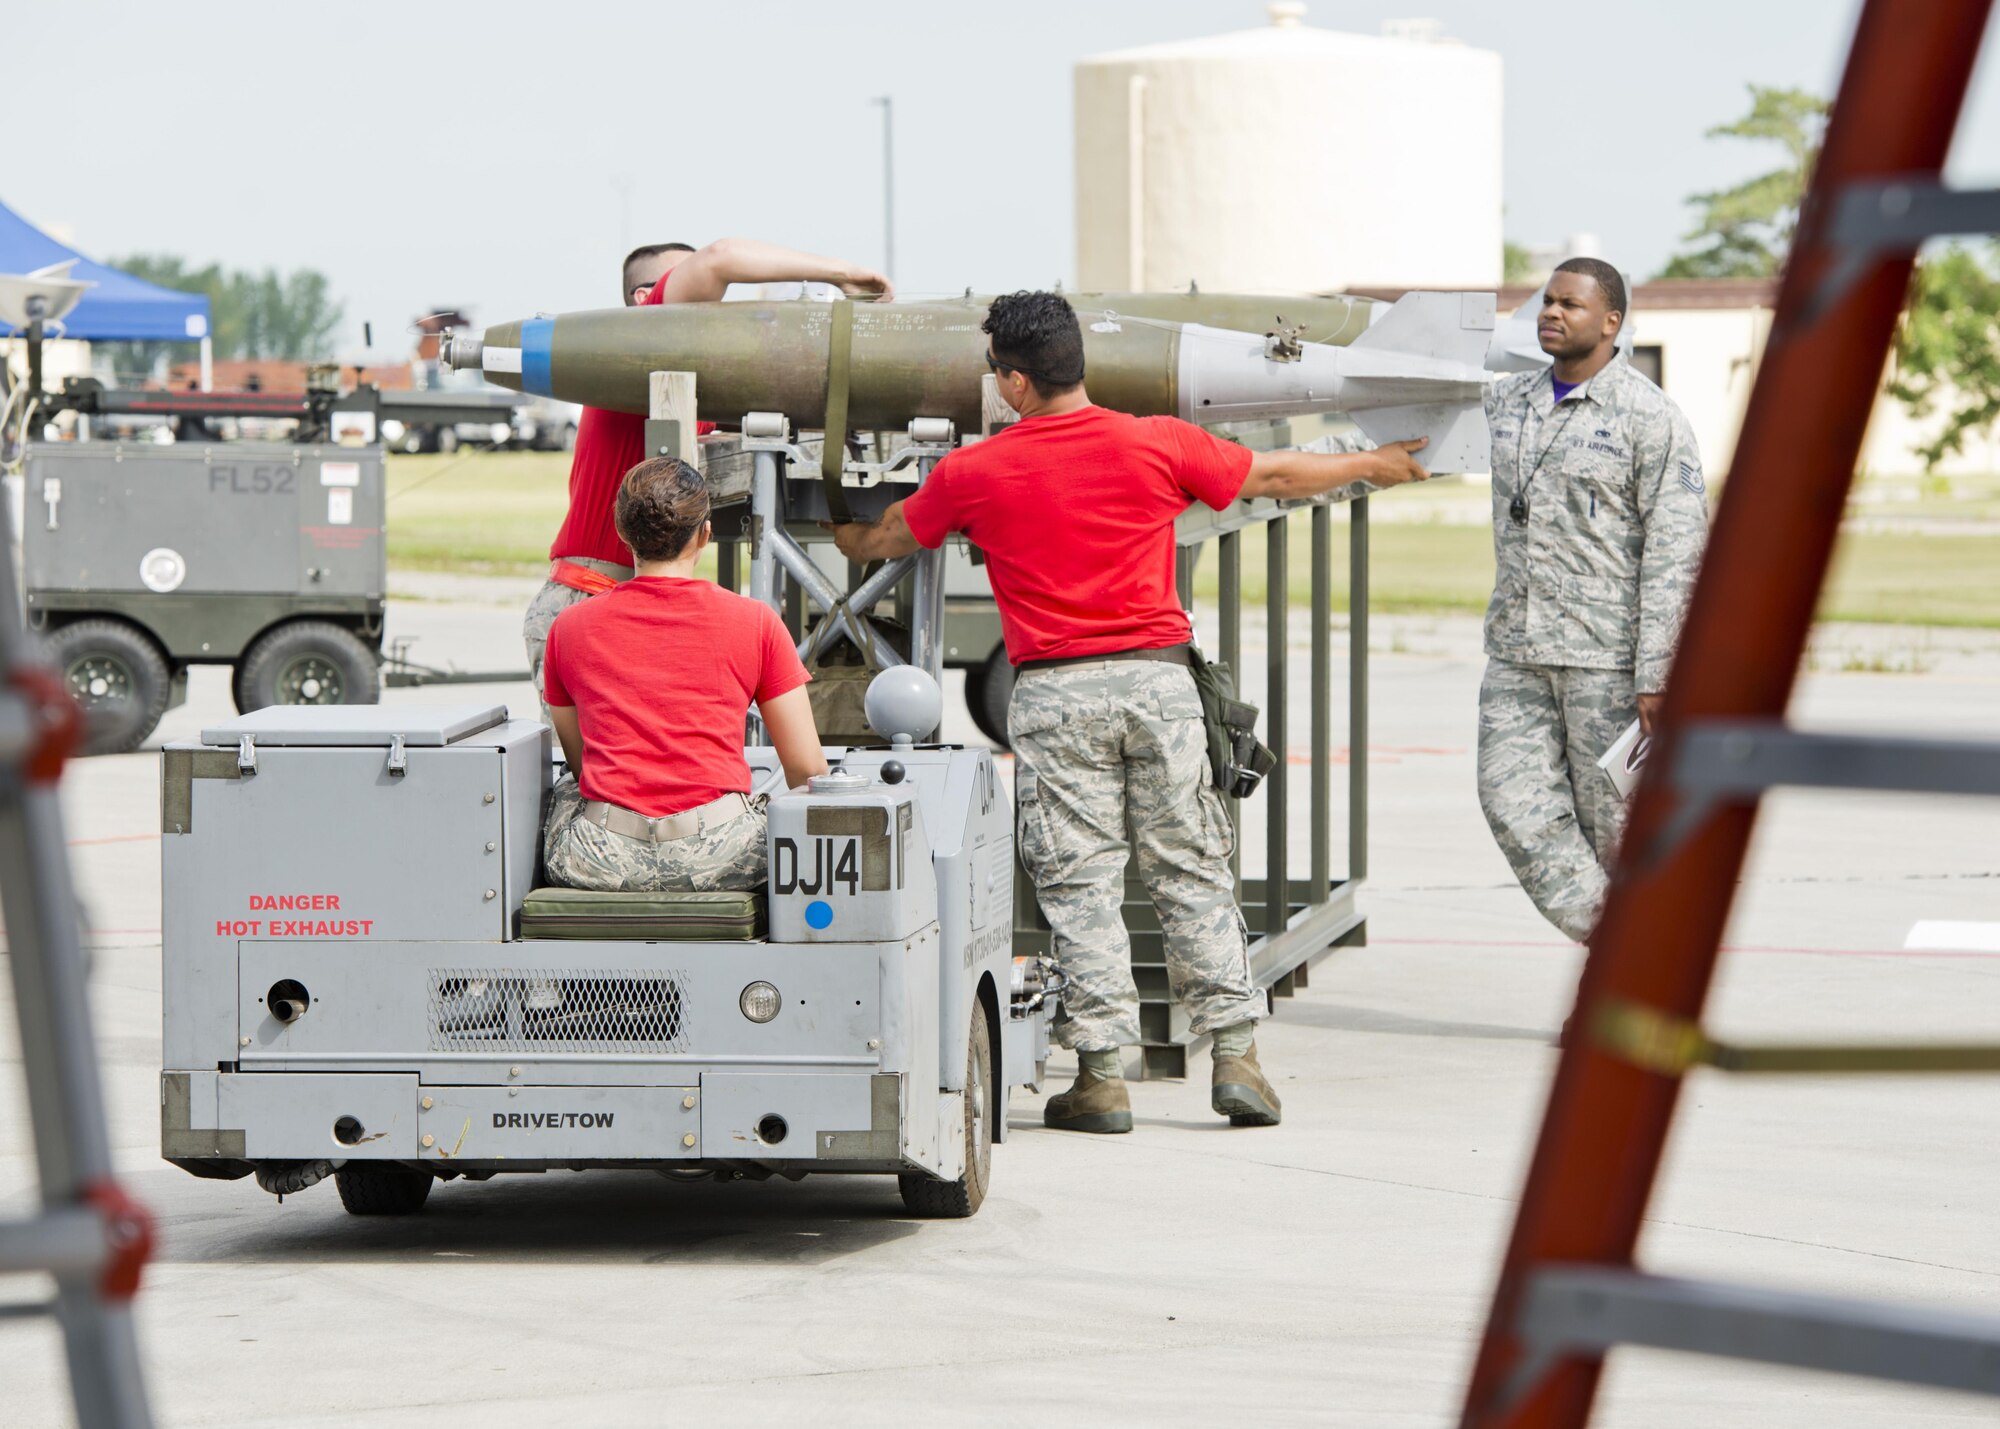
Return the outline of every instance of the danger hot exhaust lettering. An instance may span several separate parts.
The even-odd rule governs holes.
[[[361,938],[371,936],[375,919],[348,917],[338,918],[309,917],[305,918],[223,918],[216,921],[216,936],[246,938]],[[341,911],[339,894],[251,894],[247,902],[248,912],[295,912],[324,913]]]

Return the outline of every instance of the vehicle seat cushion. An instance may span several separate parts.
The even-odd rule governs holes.
[[[521,915],[521,935],[526,938],[586,939],[624,939],[654,941],[760,940],[768,931],[767,902],[764,892],[603,892],[565,887],[537,888],[524,899]]]

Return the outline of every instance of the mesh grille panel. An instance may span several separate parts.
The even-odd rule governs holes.
[[[552,970],[431,969],[428,982],[430,1048],[439,1051],[491,1051],[686,1052],[689,1045],[679,972],[577,969]]]

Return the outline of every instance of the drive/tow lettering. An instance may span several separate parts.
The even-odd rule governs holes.
[[[541,1113],[492,1113],[492,1125],[494,1129],[553,1129],[566,1127],[588,1129],[608,1129],[612,1126],[615,1112],[572,1112]]]

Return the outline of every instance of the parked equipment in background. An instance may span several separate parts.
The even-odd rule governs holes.
[[[53,393],[41,390],[42,323],[28,324],[29,375],[0,408],[0,466],[24,468],[18,514],[26,621],[42,638],[86,720],[83,753],[134,750],[185,696],[188,670],[197,664],[233,665],[231,692],[241,712],[276,704],[370,704],[383,686],[526,679],[526,672],[446,672],[409,662],[400,643],[382,668],[386,578],[384,435],[400,422],[482,420],[504,444],[518,399],[493,391],[383,392],[368,384],[340,391],[333,368],[315,368],[304,393],[121,390],[75,378]],[[149,419],[178,425],[178,442],[37,441],[54,415],[67,412],[88,420]],[[216,441],[208,423],[244,419],[291,424],[292,442]]]
[[[138,747],[168,709],[184,701],[188,668],[201,663],[233,665],[232,692],[240,711],[276,704],[372,704],[378,697],[386,579],[383,528],[384,472],[380,448],[245,442],[168,445],[81,442],[32,444],[28,450],[21,536],[28,626],[40,633],[88,721],[87,752],[120,752]]]
[[[181,442],[200,442],[222,434],[208,429],[207,422],[252,419],[267,424],[294,422],[289,439],[297,443],[380,444],[405,452],[455,452],[460,445],[507,446],[514,438],[521,397],[478,387],[429,390],[381,389],[369,384],[341,390],[335,367],[314,367],[304,392],[154,390],[111,388],[93,378],[71,378],[40,403],[43,423],[65,411],[106,423],[147,419],[169,426]]]

